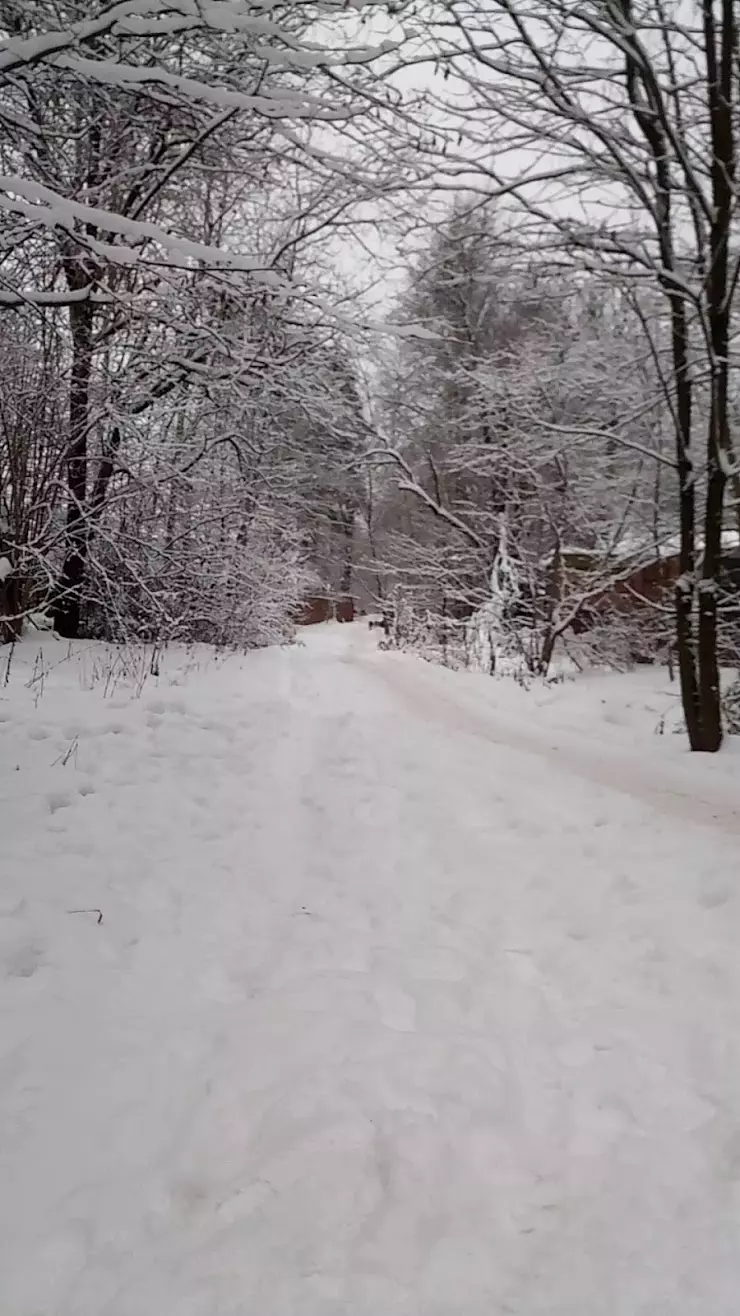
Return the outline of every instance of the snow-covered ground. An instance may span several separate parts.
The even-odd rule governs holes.
[[[362,626],[317,628],[302,647],[216,662],[204,655],[169,654],[162,675],[143,681],[144,661],[124,668],[100,647],[27,642],[16,651],[0,700],[0,1305],[3,1316],[682,1316],[736,1316],[740,1289],[740,786],[736,748],[714,760],[691,759],[678,736],[653,734],[676,696],[660,673],[591,678],[526,694],[510,684],[448,673],[411,658],[381,654]]]

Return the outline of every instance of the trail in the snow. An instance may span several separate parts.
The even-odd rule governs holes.
[[[740,978],[735,840],[662,814],[594,774],[559,772],[531,745],[479,734],[422,668],[368,656],[351,629],[316,633],[303,649],[267,653],[199,675],[86,722],[88,702],[63,689],[5,723],[18,767],[3,784],[5,881],[0,919],[0,1312],[31,1316],[481,1316],[735,1316],[740,1278]],[[58,754],[60,729],[80,742],[74,765],[41,769]],[[95,905],[106,913],[102,925],[66,911]]]
[[[395,656],[382,662],[361,648],[353,654],[354,661],[383,680],[403,701],[408,710],[459,733],[474,735],[496,745],[543,758],[558,772],[570,773],[615,790],[681,821],[709,825],[733,835],[740,835],[740,805],[736,783],[712,781],[706,793],[687,773],[673,765],[644,764],[635,752],[627,753],[612,746],[600,747],[596,741],[537,729],[533,719],[528,724],[507,722],[486,709],[472,707],[461,688],[455,689],[455,676],[420,662]]]

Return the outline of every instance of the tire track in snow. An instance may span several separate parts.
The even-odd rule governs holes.
[[[409,710],[431,721],[500,746],[543,759],[567,773],[623,794],[640,805],[651,807],[681,821],[715,828],[731,835],[740,835],[740,812],[736,791],[731,783],[702,783],[699,787],[707,795],[697,795],[697,784],[681,771],[653,759],[646,770],[639,759],[607,747],[575,742],[554,732],[540,733],[535,728],[505,723],[483,705],[474,709],[466,703],[462,689],[457,697],[439,678],[448,674],[421,661],[397,655],[387,657],[349,651],[348,659],[384,682]]]

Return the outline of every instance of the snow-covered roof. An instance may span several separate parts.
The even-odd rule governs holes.
[[[560,554],[563,559],[591,559],[595,562],[628,563],[636,558],[646,562],[677,556],[680,551],[680,537],[675,535],[660,539],[657,544],[654,538],[627,533],[617,544],[604,543],[595,547],[575,544],[561,545]],[[721,545],[724,552],[740,551],[740,531],[727,529],[722,532]],[[540,560],[543,566],[552,562],[555,550],[551,551]],[[696,535],[696,547],[700,553],[704,547],[704,535]]]
[[[674,535],[659,539],[656,552],[655,536],[640,536],[636,534],[628,534],[622,538],[611,556],[621,558],[647,555],[665,557],[678,554],[680,550],[680,536]],[[722,547],[725,551],[740,548],[740,532],[733,529],[724,529],[721,538]],[[696,546],[701,551],[704,546],[704,535],[697,535]]]

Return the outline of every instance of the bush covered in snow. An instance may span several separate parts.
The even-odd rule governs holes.
[[[722,703],[725,731],[731,735],[740,735],[740,676],[737,676],[733,682],[723,692]]]

